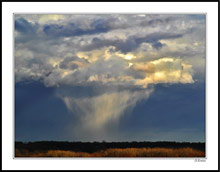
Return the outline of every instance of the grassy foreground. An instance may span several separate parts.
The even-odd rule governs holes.
[[[92,153],[82,152],[76,152],[65,150],[58,150],[38,151],[29,151],[24,149],[22,150],[16,149],[15,152],[15,157],[205,157],[205,152],[198,150],[190,148],[122,148],[112,148],[104,150]]]

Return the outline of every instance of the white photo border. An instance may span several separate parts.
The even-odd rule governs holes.
[[[179,170],[218,170],[218,2],[3,2],[2,5],[2,170]],[[197,162],[193,159],[133,159],[103,159],[105,158],[95,159],[90,158],[76,159],[72,158],[66,159],[59,158],[23,159],[13,159],[14,134],[14,108],[14,83],[13,44],[14,46],[13,37],[13,13],[100,13],[172,13],[207,13],[206,20],[207,25],[206,28],[206,86],[206,127],[207,159]]]

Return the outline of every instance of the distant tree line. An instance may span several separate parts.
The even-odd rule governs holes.
[[[199,143],[201,142],[196,143],[184,142],[167,142],[163,141],[159,142],[145,142],[147,141],[139,142],[134,141],[132,142],[104,142],[106,141],[100,142],[78,142],[58,141],[39,141],[35,142],[30,142],[26,143],[22,142],[15,142],[15,148],[20,150],[25,149],[29,151],[38,151],[59,150],[68,150],[78,152],[86,152],[91,153],[112,148],[153,148],[157,147],[166,148],[184,148],[188,147],[199,150],[204,151],[205,151],[205,143]]]

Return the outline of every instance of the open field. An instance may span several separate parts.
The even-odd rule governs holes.
[[[205,143],[176,142],[134,142],[129,142],[78,142],[52,141],[40,141],[36,142],[30,142],[26,143],[20,142],[15,142],[15,157],[205,157]]]
[[[42,141],[38,142],[30,142],[26,143],[20,142],[15,142],[15,157],[205,157],[205,143],[200,143],[178,142],[69,142],[47,141]]]
[[[176,148],[178,149],[170,148],[126,148],[122,149],[118,148],[113,148],[115,149],[109,149],[96,152],[92,153],[82,152],[77,152],[61,150],[52,150],[41,152],[37,151],[31,152],[27,150],[20,150],[16,149],[15,154],[16,157],[205,157],[205,152],[197,150],[190,148]]]

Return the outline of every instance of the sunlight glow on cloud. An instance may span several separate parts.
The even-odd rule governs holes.
[[[55,21],[60,20],[65,18],[65,15],[58,15],[52,14],[50,15],[42,15],[39,19],[39,23],[45,23],[49,21]]]
[[[147,75],[146,76],[143,80],[137,80],[136,84],[140,85],[144,85],[146,88],[147,84],[165,83],[192,83],[194,82],[192,76],[192,66],[183,62],[181,59],[177,58],[176,58],[167,57],[163,58],[145,63],[140,64],[136,64],[132,66],[134,70],[143,72]]]

